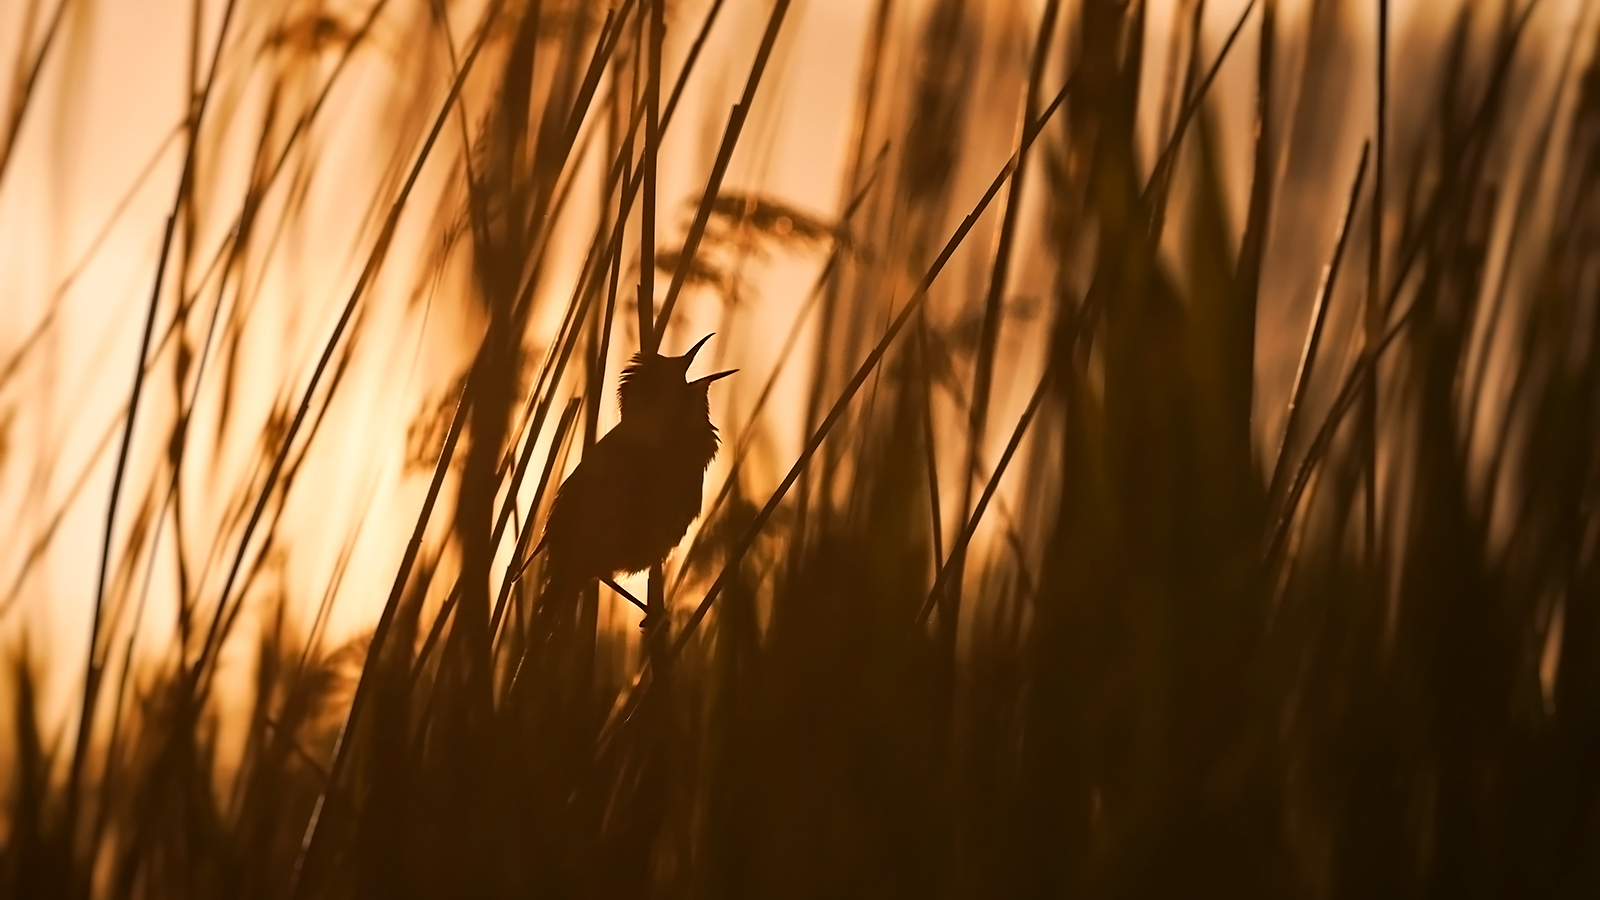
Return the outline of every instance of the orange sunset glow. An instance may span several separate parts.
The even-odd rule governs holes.
[[[647,897],[1589,897],[1600,891],[1600,7],[1578,0],[9,0],[0,7],[0,730],[0,898]]]

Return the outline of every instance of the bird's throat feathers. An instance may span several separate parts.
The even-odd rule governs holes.
[[[621,436],[650,446],[665,457],[698,463],[701,470],[710,465],[719,447],[718,433],[711,421],[707,382],[685,382],[687,361],[677,357],[648,357],[639,355],[623,370],[618,390],[621,419],[617,428]]]
[[[620,436],[649,446],[664,457],[695,461],[702,470],[711,464],[721,444],[717,430],[707,415],[690,418],[673,415],[667,410],[653,406],[642,406],[622,418],[616,429]]]

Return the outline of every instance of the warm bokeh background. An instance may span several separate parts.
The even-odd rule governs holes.
[[[0,18],[0,648],[9,782],[2,898],[58,889],[107,896],[336,895],[467,883],[487,895],[1153,895],[1194,885],[1240,896],[1501,896],[1527,885],[1573,897],[1600,886],[1592,750],[1600,750],[1600,562],[1597,557],[1599,12],[1585,0],[1149,0],[810,0],[665,2],[662,103],[692,63],[658,149],[627,126],[647,91],[639,3],[502,0],[10,0]],[[644,200],[608,179],[657,164],[655,300],[689,273],[659,343],[670,354],[715,331],[695,371],[740,368],[711,394],[724,449],[706,477],[706,513],[658,576],[623,579],[636,595],[664,589],[672,623],[642,639],[632,606],[602,587],[572,633],[542,621],[537,577],[508,580],[564,473],[616,422],[615,375],[640,345],[636,298]],[[696,256],[680,253],[768,29],[775,37]],[[1387,113],[1376,150],[1379,10],[1387,19]],[[1023,142],[1022,188],[984,193]],[[1071,76],[1071,91],[1032,141],[1020,111],[1042,112]],[[446,438],[465,383],[460,447]]]

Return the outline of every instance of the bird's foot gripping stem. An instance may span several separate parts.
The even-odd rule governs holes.
[[[655,625],[655,620],[646,604],[642,602],[610,578],[602,578],[601,581],[618,594],[640,609],[645,614],[640,623],[641,630],[647,630]]]

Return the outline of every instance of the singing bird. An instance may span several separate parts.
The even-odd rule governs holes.
[[[620,423],[599,440],[559,488],[536,553],[546,552],[543,606],[565,607],[590,582],[599,579],[648,613],[645,605],[615,583],[616,575],[642,571],[663,560],[679,542],[700,511],[704,474],[717,453],[720,438],[710,418],[708,387],[738,370],[727,370],[688,382],[687,374],[697,352],[713,335],[705,336],[681,356],[668,357],[650,353],[637,354],[622,372],[619,388]],[[648,614],[640,627],[651,625]]]

